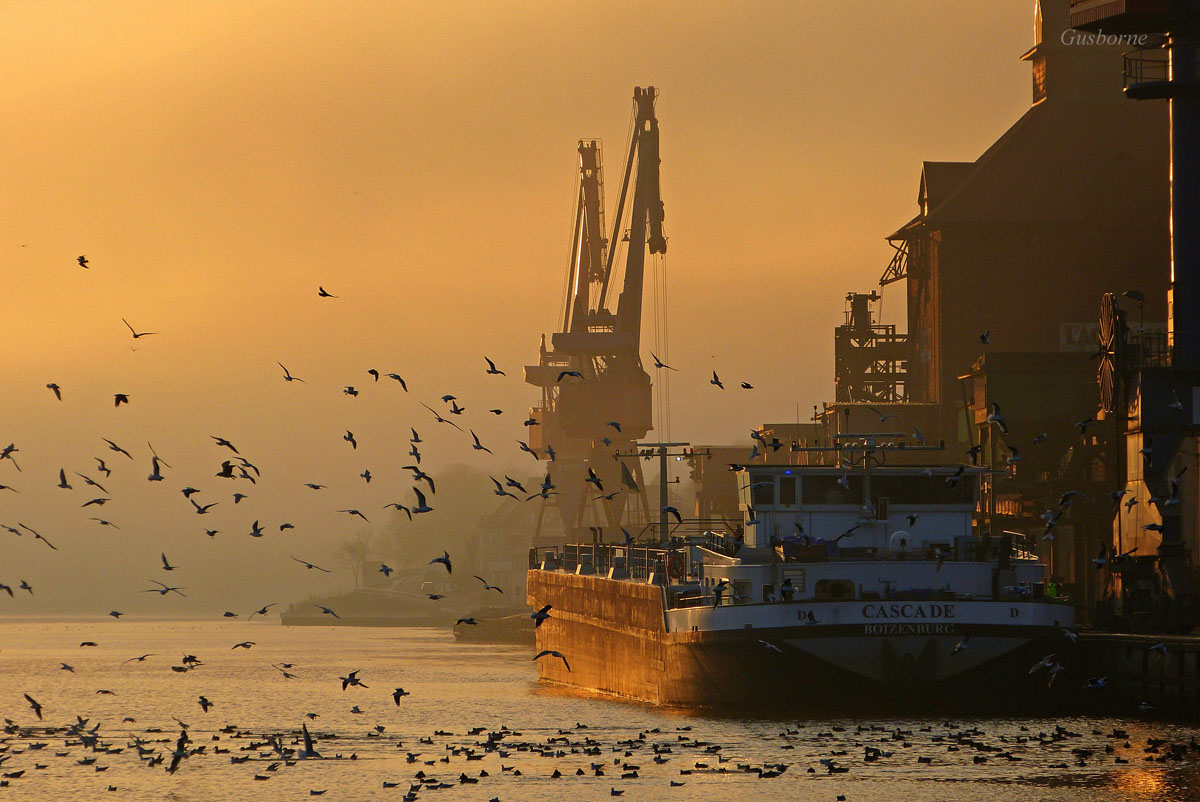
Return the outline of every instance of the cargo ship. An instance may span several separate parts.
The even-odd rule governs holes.
[[[835,457],[823,465],[734,464],[739,486],[740,525],[647,545],[580,544],[532,549],[526,600],[535,609],[550,605],[549,617],[536,630],[537,649],[558,651],[565,659],[538,659],[539,679],[660,705],[787,709],[866,703],[875,708],[969,700],[1005,703],[1046,696],[1054,671],[1032,678],[1029,668],[1045,655],[1070,648],[1075,618],[1072,600],[1058,595],[1044,565],[1021,534],[981,532],[977,519],[980,477],[986,469],[967,465],[885,464],[890,450],[907,448],[901,437],[840,435],[828,449]]]

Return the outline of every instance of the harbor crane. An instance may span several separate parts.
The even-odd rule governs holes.
[[[542,389],[540,403],[530,410],[530,443],[541,459],[548,459],[564,536],[572,536],[585,525],[585,512],[591,508],[595,523],[618,532],[632,497],[639,499],[644,515],[646,504],[640,469],[631,483],[612,454],[629,448],[652,429],[651,382],[640,357],[644,273],[647,255],[665,254],[667,242],[663,232],[664,209],[659,184],[659,129],[654,107],[657,93],[653,86],[634,89],[635,119],[611,235],[605,229],[602,145],[598,140],[580,140],[578,188],[562,329],[551,334],[549,347],[543,334],[538,364],[524,367],[525,381]],[[539,538],[546,528],[545,504],[537,522]],[[609,491],[595,493],[593,476]],[[624,249],[623,266],[615,257]]]

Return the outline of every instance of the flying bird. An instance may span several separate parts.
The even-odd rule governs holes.
[[[129,328],[131,332],[134,339],[137,339],[141,337],[146,336],[157,334],[157,332],[139,332],[134,329],[124,318],[121,318],[123,323]]]
[[[555,383],[561,383],[564,378],[569,376],[583,380],[584,378],[583,374],[577,370],[562,370],[558,375]]]
[[[172,566],[166,557],[164,551],[161,555],[162,566],[163,570],[169,571],[173,571],[178,566]]]
[[[554,650],[542,650],[531,659],[534,661],[546,656],[556,657],[562,660],[564,665],[568,671],[571,671],[568,661],[562,653]]]
[[[30,707],[35,713],[38,719],[42,721],[43,717],[42,712],[43,708],[41,704],[28,694],[23,694]]]
[[[450,555],[445,550],[443,556],[431,559],[429,564],[439,563],[444,565],[448,574],[452,574],[452,567]]]
[[[473,439],[473,445],[472,447],[474,450],[485,451],[490,454],[492,454],[491,450],[481,444],[477,435],[470,429],[470,433]]]
[[[490,590],[494,590],[502,594],[503,594],[503,590],[499,587],[490,585],[486,580],[476,574],[474,577],[482,583],[485,591]]]
[[[369,523],[369,520],[359,510],[355,509],[342,509],[337,511],[348,514],[352,516],[356,516],[362,518],[365,522]]]
[[[291,559],[303,565],[308,569],[311,570],[315,569],[327,573],[331,573],[330,569],[326,569],[291,555]]]
[[[506,375],[504,371],[497,369],[496,366],[492,360],[485,355],[484,358],[488,365],[488,369],[486,370],[486,374],[491,375]]]
[[[398,382],[401,386],[404,391],[408,392],[406,383],[403,378],[399,375],[395,373],[387,373],[386,376]]]
[[[318,291],[318,296],[324,298],[338,298],[339,296],[331,294],[323,288],[324,287],[319,286]]]
[[[77,264],[85,269],[88,269],[89,267],[88,259],[86,255],[81,255],[77,257]]]
[[[709,383],[721,389],[725,389],[723,384],[715,370],[714,369],[712,378]]]
[[[419,514],[433,511],[434,508],[427,505],[425,496],[418,488],[414,486],[413,491],[417,497],[419,503],[411,509],[412,514]]]
[[[663,368],[671,370],[679,370],[668,365],[663,362],[651,351],[652,360],[653,359],[655,368]]]
[[[350,443],[353,449],[357,450],[357,443],[353,433],[348,429],[342,439]]]
[[[299,381],[303,383],[306,381],[301,378],[293,376],[288,370],[282,363],[277,361],[277,363],[281,368],[284,372],[284,380],[288,382]]]
[[[52,391],[56,397],[57,400],[62,401],[61,389],[57,383],[52,382],[47,384],[46,383],[46,387]]]

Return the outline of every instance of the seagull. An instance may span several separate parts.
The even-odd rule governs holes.
[[[82,473],[76,472],[76,475],[83,479],[87,485],[95,487],[105,494],[109,492],[99,483]]]
[[[429,486],[431,493],[436,493],[436,488],[433,479],[416,465],[407,465],[401,468],[406,469],[413,471],[413,482],[425,480]]]
[[[333,295],[326,291],[323,287],[319,286],[318,289],[318,296],[325,298],[337,298],[340,296]]]
[[[60,467],[59,478],[59,482],[57,486],[62,489],[70,490],[72,487],[67,481],[65,475],[65,471]]]
[[[33,596],[33,589],[25,579],[20,580],[19,589],[26,590]]]
[[[950,653],[953,656],[966,649],[970,636],[969,634],[964,636],[962,640],[954,646]]]
[[[59,401],[62,401],[61,389],[57,383],[52,382],[47,384],[46,383],[46,388],[50,389],[54,394]]]
[[[348,429],[342,439],[350,443],[353,449],[357,450],[357,443],[353,433]]]
[[[1006,421],[1001,413],[1000,404],[993,402],[992,406],[992,410],[987,417],[987,422],[998,426],[1003,433],[1007,433],[1008,429]]]
[[[1088,680],[1084,687],[1085,689],[1094,690],[1102,689],[1106,687],[1109,680],[1109,677],[1093,677],[1088,679]]]
[[[260,615],[267,616],[269,608],[274,606],[278,603],[270,603],[251,613],[248,617],[248,619],[252,619],[256,615]]]
[[[1034,437],[1032,443],[1035,445],[1045,442],[1049,439],[1047,433],[1041,433]]]
[[[98,464],[98,470],[104,473],[107,477],[111,475],[111,470],[106,465],[103,459],[99,458],[93,458]]]
[[[284,372],[284,380],[288,382],[299,381],[303,383],[306,381],[298,377],[293,376],[288,370],[282,363],[277,361],[277,363],[281,368]]]
[[[754,389],[754,386],[748,382],[742,381],[740,385],[742,389],[750,390]]]
[[[313,490],[318,490],[326,488],[327,486],[321,484],[313,483],[305,483],[305,486]]]
[[[137,339],[144,336],[153,335],[158,333],[156,332],[138,332],[123,318],[121,318],[123,323],[129,328],[131,332],[134,339]]]
[[[204,696],[202,695],[198,697],[198,703],[201,707],[204,713],[206,713],[215,705],[210,701]]]
[[[122,612],[113,610],[108,613],[109,616],[114,617],[114,619],[119,619],[123,614]]]
[[[587,469],[587,477],[584,481],[592,484],[596,486],[599,492],[603,493],[604,489],[601,480],[590,466]]]
[[[473,444],[472,449],[477,450],[486,451],[487,453],[492,454],[491,450],[481,444],[477,435],[470,429],[470,433],[473,439]]]
[[[506,496],[516,499],[517,496],[505,489],[505,488],[496,478],[488,476],[495,486],[494,494],[501,497]]]
[[[343,394],[355,397],[360,393],[354,386],[348,385],[343,390]]]
[[[384,505],[384,510],[390,507],[395,509],[397,512],[402,511],[408,515],[410,522],[412,519],[412,511],[406,505],[396,502]]]
[[[259,538],[263,537],[263,528],[259,525],[259,521],[256,519],[252,525],[252,529],[248,536]]]
[[[990,330],[985,330],[979,337],[979,343],[983,345],[990,345]]]
[[[216,445],[220,447],[227,447],[236,454],[239,454],[238,449],[227,439],[216,436],[210,436],[210,438],[216,441]]]
[[[445,550],[443,556],[431,559],[429,564],[439,563],[444,565],[448,574],[452,574],[452,566],[450,556]]]
[[[1166,644],[1161,642],[1153,645],[1147,650],[1150,652],[1155,652],[1160,654],[1163,656],[1167,656],[1167,648]]]
[[[43,706],[28,694],[24,694],[24,697],[29,704],[31,709],[34,711],[39,720],[43,720],[42,712]]]
[[[474,578],[478,579],[484,586],[484,591],[490,590],[494,590],[502,594],[503,594],[503,590],[499,587],[490,585],[487,581],[478,575],[474,575]]]
[[[330,569],[325,569],[321,567],[306,561],[300,559],[293,556],[290,558],[300,563],[310,570],[315,569],[327,573],[331,573]]]
[[[64,662],[60,662],[60,670],[66,671],[73,674],[75,670],[74,667]]]
[[[486,370],[486,374],[491,375],[506,375],[504,371],[497,369],[493,361],[485,355],[484,358],[488,365],[488,369]]]
[[[539,460],[539,456],[525,441],[517,440],[520,447],[520,450],[529,453],[535,460]]]
[[[564,378],[569,376],[583,380],[584,378],[583,374],[577,370],[562,370],[558,375],[555,383],[561,383]]]
[[[171,565],[166,557],[165,552],[161,554],[161,558],[163,570],[170,571],[175,570],[176,566]]]
[[[1046,668],[1050,668],[1056,664],[1053,658],[1055,654],[1051,653],[1042,658],[1039,662],[1029,669],[1029,674],[1032,674],[1041,669]]]
[[[329,615],[340,620],[340,616],[339,616],[331,609],[322,605],[313,605],[321,610],[323,614]]]
[[[679,370],[668,365],[663,362],[652,352],[651,353],[655,368],[663,368],[677,371]]]
[[[678,524],[682,524],[682,519],[678,509],[673,506],[665,506],[661,508],[661,512],[674,516]]]
[[[256,645],[256,642],[250,641],[244,641],[239,643],[238,643],[231,647],[231,650],[235,650],[239,648],[249,650],[252,646]]]
[[[380,567],[378,570],[379,572],[384,574],[385,578],[389,578],[391,573],[395,571],[391,567],[384,563],[381,563]]]
[[[380,376],[380,372],[376,369],[372,368],[367,370],[366,372],[373,377],[374,381],[378,383]]]
[[[149,481],[163,481],[164,478],[160,471],[160,465],[166,465],[165,461],[156,456],[152,456],[152,473],[147,477]]]
[[[541,624],[549,617],[549,612],[552,608],[551,605],[546,605],[538,610],[530,614],[530,618],[535,622],[535,629],[541,626]]]
[[[342,681],[342,690],[345,691],[348,687],[353,686],[361,687],[365,689],[369,687],[362,683],[361,679],[356,676],[359,670],[354,670],[344,677],[339,677]]]
[[[359,476],[364,479],[367,484],[371,483],[372,475],[369,469],[365,469]]]
[[[721,389],[725,389],[723,384],[719,378],[715,370],[712,373],[713,377],[709,383]]]
[[[393,693],[392,697],[396,706],[399,706],[401,697],[410,695],[410,692],[406,691],[402,688],[396,688]]]
[[[57,548],[52,544],[42,535],[28,526],[18,521],[18,526],[24,529],[34,535],[35,539],[40,540],[53,550],[57,550]]]
[[[473,617],[458,618],[455,625],[477,625],[479,622]]]
[[[85,269],[88,269],[88,259],[86,255],[81,255],[77,257],[77,263]]]
[[[404,391],[407,392],[407,387],[406,383],[403,378],[399,375],[395,373],[387,373],[386,376],[398,382],[401,386]]]
[[[220,471],[214,475],[221,478],[233,478],[233,463],[227,460],[222,462]]]
[[[135,657],[130,658],[125,660],[123,664],[126,664],[132,662],[144,662],[147,658],[151,656],[155,656],[154,653],[150,653]]]
[[[571,671],[569,664],[564,655],[557,651],[553,650],[542,650],[531,659],[535,661],[542,657],[547,656],[557,657],[563,661],[564,665],[568,671]]]
[[[190,502],[194,507],[197,514],[206,514],[212,506],[214,506],[220,502],[214,502],[201,506],[194,499],[189,499]]]
[[[435,410],[422,402],[421,405],[433,413],[437,422],[448,424],[461,431],[461,427],[460,427],[452,421],[444,418]]]
[[[362,518],[365,522],[369,523],[369,520],[359,510],[355,509],[342,509],[337,511],[348,514],[352,516],[356,516]]]
[[[527,493],[526,489],[518,482],[507,475],[505,475],[505,487],[512,487],[516,489],[522,493]]]
[[[417,497],[419,503],[411,509],[412,514],[418,514],[432,511],[434,508],[427,506],[424,494],[417,488],[413,486],[413,491]]]
[[[153,579],[148,581],[160,586],[159,588],[145,589],[141,592],[156,592],[165,597],[168,593],[173,592],[185,598],[187,596],[180,591],[185,588],[176,587],[172,587]]]

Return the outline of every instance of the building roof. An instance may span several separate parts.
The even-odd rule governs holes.
[[[957,222],[1053,222],[1081,221],[1088,217],[1097,199],[1096,187],[1127,186],[1130,196],[1145,197],[1146,182],[1160,188],[1162,165],[1153,158],[1166,150],[1148,141],[1153,137],[1167,138],[1166,124],[1154,114],[1146,114],[1142,104],[1103,102],[1043,102],[1032,107],[974,162],[924,162],[920,193],[928,198],[928,208],[923,207],[925,222],[936,225]],[[1132,216],[1162,209],[1135,209]]]

